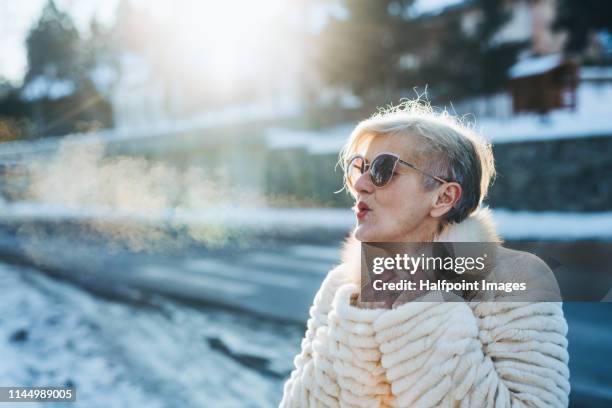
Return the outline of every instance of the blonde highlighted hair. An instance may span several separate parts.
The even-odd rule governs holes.
[[[381,110],[368,119],[360,122],[352,132],[347,142],[341,151],[339,162],[345,172],[344,185],[351,192],[351,188],[346,178],[346,167],[350,158],[354,155],[366,136],[373,137],[388,135],[400,137],[418,137],[422,142],[415,158],[422,169],[438,177],[456,182],[462,186],[462,194],[456,205],[445,217],[444,223],[460,222],[478,208],[486,196],[490,185],[495,176],[494,160],[491,145],[468,125],[459,118],[444,111],[437,112],[429,104],[419,100],[403,102],[396,106]],[[438,182],[429,177],[423,177],[424,187],[429,190],[437,186]]]

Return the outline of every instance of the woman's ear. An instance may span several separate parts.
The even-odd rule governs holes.
[[[439,187],[435,196],[435,201],[430,212],[430,216],[437,218],[442,216],[448,212],[454,207],[461,197],[462,191],[461,186],[455,182],[451,182],[443,184]]]

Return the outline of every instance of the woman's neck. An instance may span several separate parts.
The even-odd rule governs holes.
[[[439,220],[433,218],[420,224],[418,228],[404,235],[398,242],[426,243],[435,241],[438,234],[439,228]]]

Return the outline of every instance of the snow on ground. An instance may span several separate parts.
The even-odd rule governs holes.
[[[15,221],[22,220],[41,221],[76,220],[74,221],[102,220],[115,221],[121,220],[157,223],[180,226],[207,225],[258,231],[290,231],[298,233],[304,230],[316,229],[348,232],[355,225],[355,218],[351,210],[339,208],[274,208],[252,207],[214,208],[198,211],[175,211],[171,209],[145,213],[138,213],[114,210],[109,208],[75,208],[33,203],[7,203],[0,206],[1,213],[0,220]],[[494,208],[493,212],[500,234],[507,239],[569,240],[582,239],[612,239],[612,212],[581,213],[571,212],[543,212],[513,211]]]
[[[270,323],[216,309],[204,310],[180,306],[169,301],[155,300],[155,307],[124,304],[98,298],[69,285],[49,278],[34,270],[0,264],[0,308],[3,312],[0,318],[0,383],[4,386],[76,386],[77,404],[65,404],[71,407],[175,407],[223,406],[263,407],[276,405],[281,398],[283,378],[289,373],[293,356],[298,350],[303,328]]]
[[[166,223],[177,226],[199,224],[212,225],[233,228],[264,230],[293,230],[308,229],[312,227],[324,229],[349,229],[354,221],[354,215],[350,210],[330,208],[289,208],[237,207],[208,208],[200,211],[194,210],[177,210],[169,208],[154,211],[150,210],[140,212],[120,210],[107,207],[69,207],[58,205],[39,203],[17,202],[0,204],[0,220],[27,220],[48,221],[57,220],[74,221],[100,220],[117,221],[122,220],[157,223]]]
[[[493,212],[498,229],[503,237],[510,240],[515,239],[526,240],[530,239],[543,240],[562,240],[599,239],[612,239],[612,212],[584,213],[512,211],[496,208]]]
[[[477,131],[494,144],[505,143],[608,136],[612,136],[612,123],[610,106],[612,105],[612,83],[605,84],[583,83],[577,88],[577,107],[575,111],[566,110],[556,110],[545,116],[533,114],[524,114],[503,118],[489,118],[485,117],[475,118],[474,126]],[[273,149],[292,148],[303,148],[313,154],[338,154],[357,123],[348,123],[319,131],[301,131],[289,129],[273,128],[268,131],[266,137],[268,147]]]
[[[575,111],[565,110],[557,110],[544,117],[534,114],[523,114],[506,119],[476,118],[476,128],[494,143],[502,143],[549,140],[578,138],[585,137],[612,136],[612,123],[610,106],[612,102],[612,84],[600,85],[590,83],[580,84],[577,90],[577,107]]]

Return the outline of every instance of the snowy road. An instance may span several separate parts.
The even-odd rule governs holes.
[[[19,263],[32,264],[57,276],[76,282],[92,290],[113,296],[140,298],[152,293],[199,303],[210,303],[238,309],[276,319],[303,323],[314,295],[326,273],[340,261],[340,239],[325,243],[276,241],[252,243],[248,245],[229,245],[223,248],[208,249],[199,244],[193,248],[186,247],[174,252],[143,252],[137,253],[98,242],[89,242],[80,236],[75,236],[55,229],[46,236],[40,230],[34,238],[30,235],[23,235],[0,229],[0,256]]]
[[[215,308],[194,308],[160,299],[153,299],[147,304],[127,304],[99,298],[63,282],[59,282],[31,269],[0,264],[0,309],[2,313],[0,320],[0,382],[1,386],[72,385],[77,388],[77,403],[65,405],[73,407],[207,407],[213,400],[218,407],[264,407],[276,405],[280,399],[283,379],[289,372],[293,356],[297,352],[303,330],[301,326],[273,323]]]
[[[289,373],[293,357],[298,350],[303,328],[299,325],[281,324],[213,307],[192,307],[160,298],[151,298],[145,303],[126,303],[100,298],[64,282],[57,281],[31,268],[0,264],[0,309],[2,313],[0,320],[0,386],[54,385],[74,385],[77,389],[77,403],[65,405],[73,407],[188,407],[209,406],[210,400],[220,407],[275,407],[281,397],[283,378]],[[583,303],[565,303],[564,308],[570,326],[569,341],[573,406],[608,407],[612,401],[611,376],[608,363],[612,352],[611,304]]]
[[[289,373],[294,355],[298,351],[308,307],[327,270],[338,261],[340,239],[333,242],[294,241],[266,242],[257,246],[210,251],[188,248],[178,254],[127,254],[117,250],[113,252],[93,251],[89,243],[53,234],[51,239],[28,243],[27,249],[37,257],[32,260],[47,271],[108,295],[121,296],[122,301],[99,297],[30,267],[0,264],[0,357],[0,386],[74,384],[77,388],[77,406],[89,407],[176,406],[188,407],[209,406],[210,401],[221,407],[275,407],[281,396],[283,379]],[[569,325],[569,348],[573,406],[612,407],[612,372],[609,367],[612,360],[612,303],[565,303],[564,308]],[[0,249],[4,256],[17,247],[15,236],[0,234]],[[141,291],[139,296],[122,296],[130,288]],[[160,295],[187,300],[194,303],[176,302]],[[282,323],[269,317],[295,321]]]

